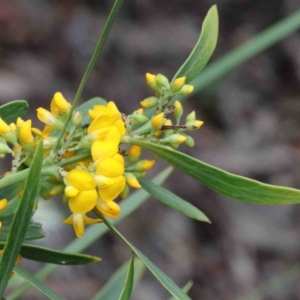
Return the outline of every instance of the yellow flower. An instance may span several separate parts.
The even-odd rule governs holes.
[[[31,120],[27,120],[27,121],[23,123],[20,127],[20,139],[22,143],[27,144],[31,144],[33,141],[33,136],[31,132],[31,128],[32,122]]]
[[[97,140],[92,144],[91,151],[92,157],[95,162],[100,159],[106,158],[107,157],[111,157],[117,154],[118,152],[118,148],[119,144],[112,140]]]
[[[88,217],[84,214],[78,214],[74,213],[62,222],[65,224],[69,224],[73,225],[75,232],[76,236],[78,237],[82,237],[84,234],[84,226],[98,223],[102,222],[102,220],[100,219],[93,219]]]
[[[11,131],[11,129],[9,125],[0,117],[0,135],[2,135]]]
[[[108,157],[101,160],[97,163],[96,170],[96,174],[94,178],[98,187],[98,193],[100,198],[105,202],[114,200],[123,190],[125,186],[126,181],[123,175],[124,173],[124,158],[120,154],[116,154],[116,155],[112,157]]]
[[[69,207],[72,212],[78,214],[83,214],[93,209],[96,205],[97,197],[96,185],[92,175],[88,172],[84,170],[74,169],[66,174],[65,181],[66,183],[65,194],[69,199]]]
[[[59,115],[60,114],[68,112],[71,106],[72,105],[68,102],[66,100],[60,92],[56,92],[54,95],[52,100],[50,106],[51,113],[55,116]]]

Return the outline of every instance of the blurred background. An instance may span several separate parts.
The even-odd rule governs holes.
[[[209,300],[213,299],[230,300],[252,299],[263,300],[300,299],[300,205],[281,207],[251,205],[221,196],[176,170],[164,186],[201,209],[212,221],[211,225],[194,221],[151,198],[117,227],[125,236],[181,287],[189,280],[195,282],[189,294],[192,299]],[[300,188],[300,118],[300,35],[297,31],[193,95],[185,103],[185,114],[195,109],[198,118],[204,121],[203,127],[192,134],[197,145],[192,149],[182,146],[181,150],[203,161],[232,172],[268,183]],[[126,114],[139,107],[139,102],[153,93],[145,82],[145,72],[162,73],[171,79],[187,57],[198,38],[203,19],[213,3],[218,5],[220,28],[218,44],[210,63],[217,60],[271,25],[286,17],[300,8],[299,1],[293,0],[172,0],[140,0],[125,2],[105,48],[84,90],[82,101],[98,96],[115,101],[121,111]],[[0,104],[22,98],[29,102],[30,110],[26,117],[35,119],[35,109],[41,106],[48,107],[54,93],[60,90],[68,100],[72,101],[113,1],[74,1],[0,0]],[[113,235],[108,234],[84,252],[102,257],[102,263],[77,267],[62,267],[47,280],[48,285],[67,299],[90,299],[101,288],[117,267],[130,258],[130,251]],[[68,209],[57,199],[40,202],[41,211],[35,215],[35,221],[43,223],[47,236],[43,244],[60,250],[74,238],[73,227],[60,224],[68,215]],[[169,295],[148,271],[135,289],[132,300],[153,300],[168,299]],[[45,299],[35,290],[31,289],[19,299]],[[40,265],[23,260],[23,266],[30,271],[36,270]]]

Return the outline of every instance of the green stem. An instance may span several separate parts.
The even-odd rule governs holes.
[[[96,62],[99,55],[103,48],[108,37],[116,17],[116,16],[120,9],[123,2],[123,0],[115,0],[113,7],[110,12],[104,28],[99,38],[96,46],[84,74],[82,79],[78,88],[67,119],[64,125],[64,127],[61,131],[56,143],[52,151],[56,153],[58,149],[61,140],[71,118],[72,114],[86,84],[88,78]]]

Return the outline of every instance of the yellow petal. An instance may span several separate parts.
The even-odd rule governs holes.
[[[96,169],[96,173],[97,175],[101,175],[112,178],[117,177],[123,174],[124,172],[124,160],[122,156],[118,155],[115,155],[119,158],[120,157],[122,158],[122,162],[121,162],[116,159],[111,157],[105,158],[98,163]]]
[[[72,105],[68,102],[66,100],[60,92],[56,92],[51,102],[50,107],[51,113],[56,116],[60,113],[64,113],[64,112],[68,111],[71,106]]]
[[[101,199],[106,202],[114,200],[123,190],[126,184],[126,181],[124,176],[120,176],[116,178],[115,177],[115,182],[114,184],[109,186],[103,187],[98,188],[98,192]]]
[[[121,210],[119,206],[119,205],[112,201],[111,201],[106,203],[104,202],[98,202],[96,206],[99,211],[105,215],[111,218],[117,218]]]
[[[94,162],[95,161],[99,160],[97,159],[102,159],[106,157],[114,156],[118,151],[118,143],[113,142],[115,141],[107,140],[97,140],[92,144],[91,151]]]
[[[26,143],[24,144],[29,144],[33,142],[33,136],[31,132],[31,124],[32,124],[31,120],[28,120],[22,124],[20,128],[20,138],[21,142]]]
[[[95,189],[95,185],[96,186],[92,175],[88,172],[84,170],[74,169],[73,169],[66,175],[65,180],[66,181],[68,185],[72,186],[81,191],[83,191]]]
[[[70,210],[74,213],[82,214],[87,212],[91,210],[95,207],[97,201],[98,195],[96,191],[97,190],[90,190],[88,191],[83,191],[79,193],[76,197],[70,198],[68,203],[69,205]]]

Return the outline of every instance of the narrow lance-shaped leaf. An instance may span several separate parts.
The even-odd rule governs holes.
[[[15,264],[16,260],[21,248],[31,216],[33,208],[37,195],[40,176],[43,158],[43,144],[41,140],[37,148],[31,164],[22,197],[19,206],[12,223],[10,232],[4,250],[0,263],[0,295],[3,295],[9,279],[11,273]]]
[[[42,282],[35,278],[34,276],[23,269],[19,267],[16,266],[14,269],[15,273],[19,275],[21,277],[31,285],[37,289],[50,299],[55,300],[63,300],[64,298],[57,294],[49,288]]]
[[[122,291],[123,286],[126,279],[126,275],[130,261],[124,264],[111,276],[109,280],[105,285],[101,287],[101,290],[90,300],[116,300]],[[143,263],[139,259],[135,258],[134,261],[134,284],[137,284],[140,280],[145,271],[145,267]]]
[[[132,140],[131,142],[148,150],[155,154],[198,181],[219,193],[228,197],[247,202],[256,204],[273,205],[283,205],[300,203],[300,190],[296,189],[265,184],[255,180],[233,174],[205,163],[201,161],[180,152],[174,150],[168,147],[142,141]]]
[[[131,295],[133,287],[134,273],[134,253],[133,253],[129,266],[125,282],[124,287],[119,298],[119,300],[130,300]]]
[[[185,76],[186,78],[186,83],[188,83],[194,79],[204,68],[213,53],[216,46],[218,35],[218,14],[216,5],[212,6],[204,20],[202,27],[201,34],[195,46],[187,59],[175,75],[172,81],[173,81],[177,78]]]
[[[196,220],[210,223],[210,221],[204,213],[194,206],[173,193],[158,185],[143,177],[139,178],[139,182],[144,190],[145,190],[154,197],[160,201],[164,204],[187,215],[188,217],[196,219]]]
[[[93,262],[97,262],[101,261],[101,258],[89,255],[75,253],[71,253],[59,251],[43,247],[32,245],[23,244],[20,250],[20,253],[23,258],[46,263],[50,263],[60,265],[80,265],[89,263]],[[0,242],[0,249],[3,249],[5,244]]]
[[[108,227],[127,245],[141,260],[152,274],[156,277],[159,282],[164,286],[166,290],[168,290],[173,297],[178,300],[191,300],[176,284],[153,263],[141,252],[128,241],[111,223],[107,221],[105,217],[95,208],[94,210],[93,210],[96,215],[101,218]]]

